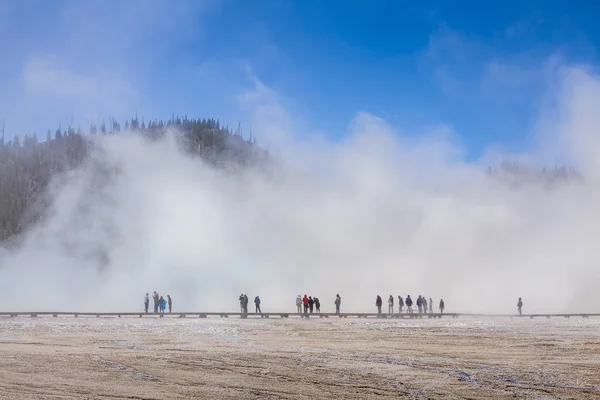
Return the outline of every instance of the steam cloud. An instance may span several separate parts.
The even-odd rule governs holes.
[[[172,137],[152,144],[130,133],[96,138],[96,147],[83,167],[57,179],[50,188],[53,204],[49,216],[26,236],[20,250],[2,250],[0,261],[0,286],[4,308],[15,310],[141,310],[143,294],[155,290],[173,297],[176,311],[238,310],[238,294],[261,295],[264,311],[293,311],[295,296],[307,294],[321,298],[323,312],[332,311],[336,292],[342,296],[344,311],[374,311],[375,296],[424,295],[437,303],[443,296],[448,311],[516,312],[516,299],[523,296],[526,312],[597,311],[600,306],[600,248],[599,135],[600,117],[595,108],[600,102],[600,79],[582,69],[563,70],[556,103],[544,113],[540,125],[547,134],[531,152],[520,156],[535,165],[562,158],[579,169],[585,179],[552,187],[532,184],[517,189],[486,176],[486,161],[505,157],[489,153],[477,162],[466,162],[458,146],[434,134],[414,141],[395,132],[383,121],[369,114],[358,114],[347,137],[339,143],[283,143],[280,149],[284,163],[269,174],[253,169],[234,174],[217,170],[182,155]]]

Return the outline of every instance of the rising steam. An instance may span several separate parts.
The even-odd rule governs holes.
[[[448,311],[516,312],[516,299],[523,296],[526,312],[600,310],[600,245],[600,159],[599,114],[595,108],[600,102],[600,80],[583,70],[571,69],[563,73],[557,102],[544,112],[542,125],[547,133],[536,150],[520,155],[536,166],[561,158],[580,170],[583,179],[550,186],[534,182],[516,187],[486,174],[488,154],[476,163],[465,162],[459,147],[436,134],[416,140],[399,135],[383,121],[369,114],[358,114],[346,139],[335,143],[283,143],[280,148],[283,161],[270,171],[252,168],[242,172],[219,171],[181,153],[172,134],[153,144],[133,134],[97,137],[91,155],[82,167],[56,179],[48,191],[53,203],[47,217],[26,236],[18,250],[4,250],[0,259],[0,287],[4,307],[13,310],[141,310],[143,294],[155,290],[173,297],[176,310],[238,310],[238,294],[261,295],[264,311],[293,311],[296,294],[319,296],[324,312],[332,311],[336,292],[342,296],[344,311],[373,311],[375,295],[424,295],[437,303],[443,296]]]

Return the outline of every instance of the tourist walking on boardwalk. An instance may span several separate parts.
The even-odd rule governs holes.
[[[340,314],[341,298],[339,294],[338,295],[337,293],[336,298],[334,303],[336,307],[336,314]]]
[[[394,299],[392,295],[390,295],[388,301],[388,312],[389,314],[393,314],[394,310],[393,309],[394,303]]]
[[[315,297],[314,299],[314,303],[316,310],[317,313],[320,313],[320,303],[319,299]]]
[[[432,314],[433,314],[433,302],[431,298],[429,300],[429,313]]]
[[[398,296],[398,303],[399,309],[399,313],[403,313],[402,312],[404,306],[404,302],[402,296]]]
[[[260,306],[261,302],[261,301],[259,297],[260,296],[256,296],[254,300],[255,306],[255,313],[259,313],[262,314]]]
[[[405,303],[407,307],[407,313],[411,314],[413,313],[413,309],[412,308],[413,302],[409,294],[406,299]]]
[[[144,298],[144,305],[145,313],[148,313],[149,307],[150,298],[149,297],[149,293],[146,293],[145,297]]]
[[[523,303],[521,298],[519,298],[517,306],[518,308],[519,315],[522,315],[522,309]]]
[[[378,314],[381,314],[382,310],[381,311],[382,304],[382,300],[380,296],[378,294],[376,300],[376,305],[378,310]]]
[[[240,294],[239,299],[240,307],[240,311],[243,315],[244,311],[244,294]]]
[[[422,298],[423,311],[426,315],[428,310],[428,305],[427,301],[425,297],[422,297]]]
[[[421,314],[422,314],[422,309],[423,301],[421,295],[419,295],[417,299],[416,304],[418,308],[418,313]]]
[[[154,308],[154,313],[158,313],[159,311],[159,303],[160,297],[156,291],[155,290],[153,294]]]
[[[310,313],[313,313],[314,305],[314,300],[310,295],[309,298],[309,305]]]
[[[305,294],[303,298],[304,314],[306,314],[308,313],[309,301],[308,296]]]
[[[441,299],[439,305],[440,314],[443,314],[445,308],[445,304],[443,299]]]
[[[296,305],[298,314],[300,314],[302,311],[302,299],[301,295],[298,295],[296,299]]]
[[[167,295],[168,303],[169,313],[173,312],[172,311],[172,300],[170,296],[171,295]]]

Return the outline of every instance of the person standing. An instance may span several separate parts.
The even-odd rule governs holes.
[[[376,300],[376,305],[378,310],[378,314],[381,314],[382,310],[381,311],[382,304],[382,300],[380,296],[378,294]]]
[[[302,311],[302,299],[301,295],[298,295],[296,299],[297,314],[298,313],[299,315]]]
[[[392,295],[390,295],[388,299],[388,312],[389,314],[393,314],[394,299]]]
[[[162,295],[161,297],[160,295],[159,302],[159,309],[161,314],[165,314],[164,313],[166,306],[166,302]]]
[[[519,298],[517,306],[518,307],[518,311],[519,315],[522,315],[522,309],[523,303],[521,298]]]
[[[335,302],[336,310],[336,314],[340,314],[341,298],[339,294],[337,294],[336,297]]]
[[[309,295],[309,307],[310,313],[313,313],[314,305],[314,300],[311,295],[310,297]]]
[[[320,313],[320,303],[319,299],[315,297],[314,300],[314,302],[317,314],[318,313]]]
[[[405,303],[407,307],[407,313],[411,314],[413,313],[413,309],[412,308],[413,302],[409,294],[406,299]]]
[[[145,313],[148,313],[149,307],[150,298],[149,297],[149,293],[146,293],[145,297],[144,298],[144,305]]]
[[[248,312],[248,302],[249,302],[248,298],[246,294],[244,294],[244,300],[243,298],[244,306],[244,313],[247,314]]]
[[[432,314],[433,312],[433,302],[431,298],[429,300],[429,313]]]
[[[154,308],[154,313],[158,313],[159,311],[159,303],[160,297],[156,291],[155,290],[153,294]]]
[[[243,315],[244,313],[244,294],[240,294],[239,299],[240,307],[240,311]]]
[[[423,310],[426,315],[428,311],[428,305],[427,301],[425,297],[422,297],[422,300]]]
[[[261,301],[259,297],[260,296],[256,296],[254,300],[255,304],[255,313],[259,313],[262,314],[260,306],[261,302]]]
[[[168,303],[169,313],[173,312],[172,311],[172,300],[170,296],[171,295],[167,295]]]
[[[445,304],[443,299],[441,299],[439,305],[440,314],[443,314],[445,308]]]
[[[304,315],[308,313],[309,301],[308,296],[305,294],[303,298]]]
[[[404,302],[402,296],[398,296],[399,313],[401,314],[403,310],[404,304]]]
[[[421,314],[422,314],[422,310],[423,300],[420,294],[417,299],[416,304],[418,308],[418,313]]]

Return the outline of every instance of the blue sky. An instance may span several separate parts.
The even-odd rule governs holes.
[[[8,136],[36,131],[41,138],[46,130],[72,122],[85,128],[92,122],[115,115],[118,119],[133,116],[167,118],[173,113],[216,118],[235,126],[240,119],[247,133],[251,123],[255,132],[263,125],[256,118],[271,119],[300,136],[320,133],[334,141],[343,137],[357,112],[367,112],[382,118],[403,133],[415,135],[441,127],[452,131],[472,156],[489,145],[500,144],[511,151],[526,147],[540,110],[552,95],[556,69],[564,65],[586,64],[593,67],[598,61],[600,4],[587,1],[432,1],[428,2],[331,0],[327,1],[238,0],[180,1],[173,2],[148,0],[112,1],[7,0],[0,3],[0,117],[5,119]]]

